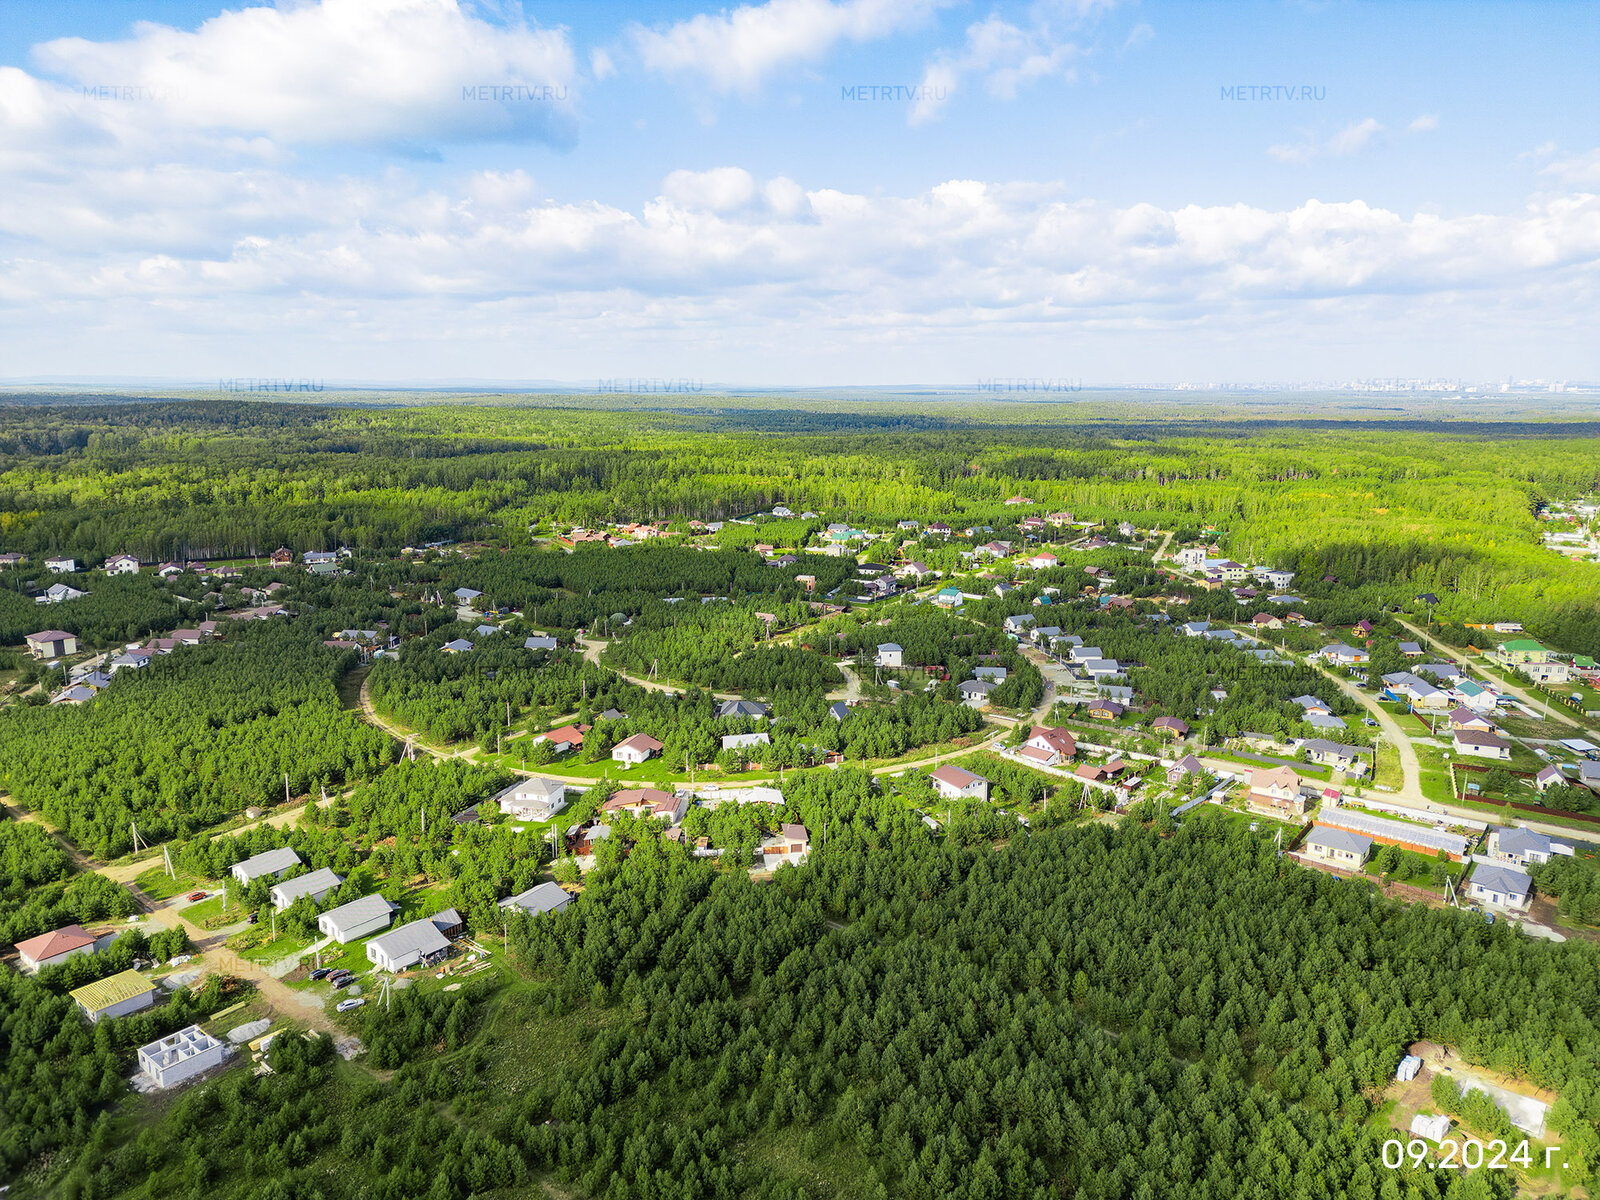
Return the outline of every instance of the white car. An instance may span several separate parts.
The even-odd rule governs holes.
[[[339,1002],[336,1006],[336,1012],[345,1012],[362,1006],[365,1002],[364,998],[351,998]]]

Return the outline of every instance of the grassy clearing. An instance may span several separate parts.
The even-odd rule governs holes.
[[[134,880],[134,884],[149,897],[163,901],[201,889],[209,889],[216,886],[214,882],[181,872],[174,878],[167,875],[164,865],[146,870]]]

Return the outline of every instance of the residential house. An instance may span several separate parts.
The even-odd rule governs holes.
[[[1306,752],[1308,761],[1316,764],[1331,766],[1344,772],[1361,772],[1367,769],[1367,759],[1373,752],[1366,748],[1347,745],[1325,739],[1306,739],[1298,743],[1298,748]]]
[[[1424,652],[1420,644],[1415,642],[1403,642],[1398,643],[1397,648],[1404,657],[1411,658],[1415,658],[1423,656]]]
[[[1186,636],[1195,637],[1201,636],[1207,632],[1210,628],[1210,622],[1206,621],[1195,621],[1186,623],[1181,626],[1181,630]]]
[[[1007,669],[999,666],[979,666],[974,668],[972,673],[975,678],[986,679],[992,682],[999,683],[1004,682],[1007,677]]]
[[[964,602],[964,597],[959,588],[953,587],[944,587],[934,596],[933,602],[936,606],[948,608],[960,607]]]
[[[292,848],[282,847],[257,854],[233,865],[230,873],[242,885],[247,887],[257,879],[264,878],[276,879],[294,867],[302,865],[302,860]]]
[[[1029,736],[1019,750],[1019,755],[1035,765],[1056,766],[1062,762],[1071,760],[1076,755],[1076,741],[1072,734],[1062,727],[1032,726]]]
[[[663,743],[647,734],[637,733],[614,746],[611,755],[614,761],[630,765],[637,765],[659,753],[663,748]]]
[[[1507,665],[1542,664],[1551,662],[1553,652],[1532,639],[1517,639],[1498,644],[1494,656]]]
[[[1124,669],[1116,659],[1093,658],[1081,662],[1077,665],[1090,677],[1097,680],[1119,677],[1124,674]]]
[[[938,794],[947,800],[962,799],[988,800],[990,783],[985,777],[951,764],[945,764],[932,772],[930,778]]]
[[[36,603],[43,604],[57,604],[81,598],[87,594],[83,591],[62,583],[56,583],[47,589],[36,598]]]
[[[1532,878],[1524,872],[1509,867],[1495,866],[1480,863],[1474,869],[1467,883],[1467,894],[1470,899],[1493,906],[1521,910],[1528,908],[1531,903],[1533,886]]]
[[[81,685],[76,685],[65,689],[51,698],[50,704],[78,704],[85,703],[94,698],[96,693],[93,688]]]
[[[1003,622],[1003,628],[1006,633],[1021,636],[1028,628],[1036,623],[1035,619],[1030,613],[1008,615]]]
[[[1198,757],[1193,754],[1187,754],[1168,768],[1166,775],[1169,785],[1176,786],[1188,777],[1203,774],[1205,770],[1204,766]]]
[[[1462,706],[1479,714],[1483,714],[1495,711],[1497,707],[1497,698],[1492,691],[1470,680],[1462,680],[1453,687],[1452,693]]]
[[[20,962],[24,972],[33,973],[44,967],[56,965],[74,956],[95,954],[96,937],[86,931],[79,925],[74,924],[15,943]]]
[[[1306,714],[1312,714],[1331,715],[1331,707],[1313,695],[1302,695],[1295,698],[1290,702],[1300,706]]]
[[[533,650],[553,651],[559,647],[556,637],[545,635],[528,636],[523,643],[524,649]]]
[[[474,647],[471,641],[459,638],[450,641],[441,646],[442,653],[453,655],[471,651]]]
[[[70,557],[49,557],[44,560],[44,564],[47,570],[55,574],[72,573],[78,569],[75,559]]]
[[[472,601],[483,595],[481,591],[465,587],[461,587],[454,590],[452,594],[458,605],[470,605]]]
[[[1464,706],[1452,710],[1449,715],[1450,724],[1452,731],[1462,729],[1488,733],[1498,732],[1495,723],[1482,714]]]
[[[1163,735],[1174,738],[1186,738],[1189,732],[1189,728],[1186,723],[1176,717],[1165,716],[1157,718],[1151,722],[1151,727]]]
[[[138,574],[140,569],[139,559],[134,555],[120,554],[107,559],[103,565],[104,572],[108,575]]]
[[[1370,837],[1360,834],[1318,824],[1305,839],[1304,850],[1308,856],[1351,869],[1358,869],[1364,862],[1374,843]]]
[[[7,552],[0,555],[0,570],[13,568],[21,566],[25,561],[25,556],[16,552]]]
[[[1041,570],[1057,566],[1059,562],[1058,556],[1048,551],[1044,551],[1035,554],[1027,560],[1027,565],[1036,570]]]
[[[172,1087],[223,1063],[228,1053],[227,1045],[204,1032],[197,1023],[139,1048],[137,1058],[141,1073],[158,1088]]]
[[[391,924],[398,907],[376,892],[346,903],[321,914],[318,918],[318,930],[342,945],[386,928]]]
[[[294,561],[294,553],[286,547],[281,547],[270,554],[270,564],[274,567],[280,567],[292,565]]]
[[[1267,613],[1259,613],[1253,617],[1251,623],[1254,628],[1260,630],[1278,630],[1283,628],[1283,621],[1277,617]]]
[[[327,895],[342,884],[343,878],[328,868],[321,868],[314,871],[279,882],[270,889],[269,896],[276,909],[281,912],[289,907],[302,896],[309,896],[314,903],[318,903]]]
[[[1284,766],[1270,769],[1257,769],[1250,773],[1249,798],[1252,802],[1281,810],[1295,816],[1303,816],[1308,804],[1302,792],[1302,780],[1291,768]]]
[[[566,807],[566,784],[556,780],[540,777],[531,777],[518,780],[494,797],[502,813],[516,819],[528,821],[547,821]]]
[[[842,722],[849,714],[849,705],[844,701],[837,701],[829,706],[829,715],[837,722]]]
[[[899,644],[891,643],[878,644],[876,650],[875,665],[879,667],[898,669],[903,667],[903,649]]]
[[[1555,840],[1527,828],[1495,826],[1490,828],[1486,851],[1489,857],[1519,867],[1545,864],[1558,855],[1573,856],[1576,850],[1572,844]]]
[[[669,824],[675,824],[680,821],[687,810],[689,797],[660,789],[646,787],[620,790],[607,799],[601,810],[606,813],[625,812],[641,818],[666,818]]]
[[[1292,570],[1265,568],[1258,568],[1254,573],[1259,581],[1275,591],[1282,591],[1292,586],[1294,575]]]
[[[1534,784],[1537,790],[1542,796],[1551,786],[1565,786],[1567,779],[1555,764],[1544,767],[1535,777]]]
[[[1467,729],[1457,729],[1453,731],[1452,740],[1456,753],[1463,756],[1509,760],[1511,756],[1511,747],[1507,741],[1490,733]]]
[[[512,911],[519,911],[532,915],[559,912],[573,902],[574,897],[553,881],[544,881],[523,892],[500,901],[498,907]]]
[[[47,661],[77,653],[78,649],[76,635],[60,630],[48,630],[28,635],[25,640],[33,659]]]
[[[721,737],[721,749],[726,750],[757,746],[769,745],[771,740],[769,734],[765,731],[725,735]]]
[[[547,741],[557,753],[564,753],[581,747],[586,733],[591,729],[588,725],[567,725],[535,736],[531,740],[531,745]]]
[[[92,1024],[103,1019],[121,1017],[150,1007],[154,1004],[157,985],[134,970],[126,970],[70,991],[69,997],[79,1005]]]
[[[768,707],[763,703],[745,700],[726,700],[719,705],[716,715],[718,719],[741,718],[765,718],[768,714]]]
[[[1111,721],[1118,719],[1125,711],[1121,704],[1114,701],[1101,699],[1091,702],[1088,708],[1089,717],[1099,720]]]
[[[430,967],[450,953],[450,941],[441,927],[448,928],[460,925],[460,918],[452,908],[441,913],[414,921],[371,939],[366,946],[367,959],[383,971],[398,972],[414,966]]]
[[[1465,671],[1456,663],[1440,662],[1419,664],[1415,669],[1419,673],[1426,673],[1443,682],[1447,682],[1465,678]]]
[[[1368,661],[1370,656],[1365,649],[1357,649],[1341,643],[1336,643],[1321,648],[1316,654],[1332,664],[1345,667],[1351,667]]]
[[[961,682],[958,689],[964,703],[973,708],[979,708],[986,707],[989,703],[989,695],[997,685],[991,681],[979,679],[974,679]]]
[[[763,869],[771,870],[785,862],[798,863],[804,861],[809,853],[809,833],[804,825],[783,822],[777,835],[764,840],[760,847]]]

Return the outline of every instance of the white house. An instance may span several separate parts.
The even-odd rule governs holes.
[[[637,733],[612,748],[612,760],[629,765],[638,765],[663,750],[663,743],[644,733]]]
[[[897,643],[884,643],[877,646],[876,650],[875,665],[879,667],[898,669],[903,667],[903,648]]]
[[[451,926],[460,922],[451,909],[444,913],[412,922],[372,939],[366,945],[366,957],[382,970],[393,972],[403,971],[415,965],[428,966],[446,956],[451,944],[440,929],[440,918],[451,917]]]
[[[930,778],[939,794],[946,799],[971,799],[988,800],[990,782],[982,776],[947,763],[933,771]]]
[[[56,604],[84,597],[86,593],[63,583],[55,583],[36,598],[36,603],[43,604]]]
[[[1470,898],[1494,906],[1525,910],[1531,904],[1532,878],[1523,872],[1509,867],[1493,866],[1479,863],[1474,869],[1468,883],[1467,891]]]
[[[765,732],[753,732],[749,733],[724,735],[721,739],[721,749],[726,750],[755,746],[770,745],[770,736]]]
[[[1509,760],[1511,756],[1511,748],[1508,742],[1493,734],[1476,730],[1458,728],[1453,732],[1452,741],[1456,752],[1463,756]]]
[[[106,560],[103,569],[107,575],[138,574],[140,569],[140,562],[136,556],[123,554],[114,556]]]
[[[503,814],[522,820],[535,821],[549,820],[566,806],[566,785],[558,781],[541,777],[532,777],[518,780],[495,797]]]
[[[94,954],[96,937],[74,924],[18,942],[16,946],[21,966],[25,972],[32,973],[44,967],[58,964],[73,956]]]
[[[798,863],[803,862],[809,854],[809,833],[805,826],[799,824],[783,823],[778,834],[762,841],[760,848],[763,868],[771,870],[785,862]]]
[[[260,853],[233,865],[231,874],[241,885],[248,886],[256,879],[265,877],[274,879],[303,862],[292,848],[284,847]]]
[[[141,1072],[159,1088],[170,1087],[222,1063],[228,1052],[226,1045],[203,1031],[197,1023],[137,1049],[137,1058]]]
[[[1059,558],[1054,554],[1046,551],[1035,554],[1027,560],[1028,566],[1037,570],[1058,566]]]
[[[989,703],[989,695],[997,685],[988,680],[975,679],[962,682],[958,689],[964,703],[973,708],[979,708],[986,707]]]
[[[388,927],[392,922],[397,906],[378,894],[373,893],[341,905],[318,916],[318,930],[341,944],[345,944]]]
[[[68,557],[51,557],[45,559],[45,567],[52,573],[73,573],[78,569],[74,558]]]
[[[1487,844],[1488,857],[1519,867],[1548,863],[1556,855],[1575,855],[1575,847],[1571,844],[1555,840],[1529,829],[1518,827],[1491,827]]]
[[[103,1019],[123,1016],[152,1006],[158,989],[156,984],[133,970],[127,970],[83,986],[68,993],[93,1024]]]
[[[270,899],[278,911],[283,911],[303,896],[309,896],[314,903],[319,902],[330,892],[342,884],[343,879],[329,868],[320,869],[275,884],[269,891]]]
[[[1357,833],[1316,825],[1306,839],[1305,851],[1309,856],[1352,869],[1360,867],[1373,846],[1373,839]]]

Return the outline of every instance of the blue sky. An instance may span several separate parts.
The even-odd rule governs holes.
[[[1600,379],[1600,24],[1587,4],[1131,3],[1097,0],[983,4],[946,0],[777,0],[745,5],[325,0],[276,5],[9,0],[0,35],[0,340],[9,376],[216,377],[265,375],[416,382],[657,376],[765,386],[970,382],[995,375],[1071,377],[1104,384],[1409,376]],[[1261,85],[1293,91],[1262,100],[1226,97]]]

